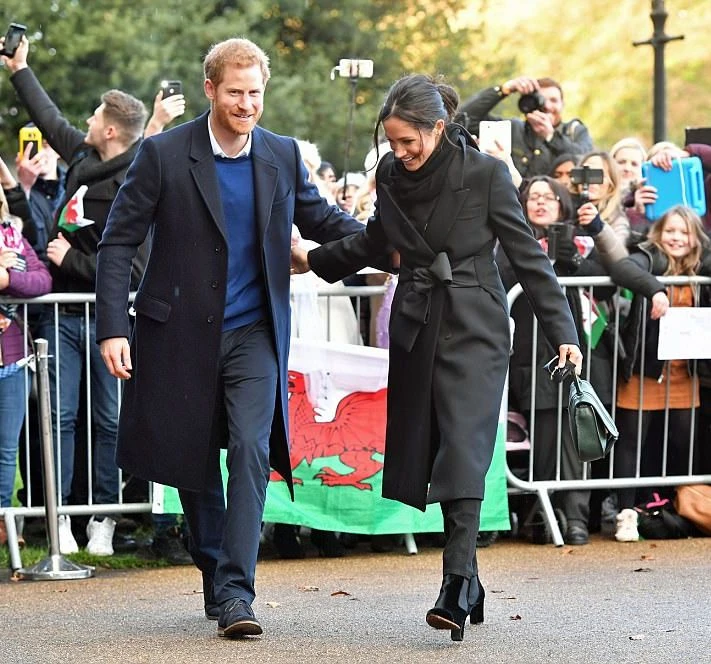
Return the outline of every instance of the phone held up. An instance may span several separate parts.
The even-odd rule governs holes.
[[[40,129],[32,125],[28,125],[19,129],[19,153],[23,158],[28,145],[31,145],[31,149],[29,155],[30,160],[41,150],[42,144],[42,135]]]
[[[180,80],[165,80],[161,82],[162,98],[165,99],[171,96],[182,94],[182,84]]]
[[[16,51],[21,42],[22,37],[26,31],[26,26],[18,23],[11,23],[8,28],[4,38],[3,46],[0,50],[0,54],[9,58],[14,57]]]
[[[594,169],[587,166],[582,166],[571,169],[570,176],[572,185],[580,185],[579,200],[581,206],[589,201],[589,184],[602,184],[604,180],[604,171],[601,169]]]

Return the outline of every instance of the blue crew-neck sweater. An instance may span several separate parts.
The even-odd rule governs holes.
[[[237,328],[256,321],[266,315],[266,295],[262,270],[261,253],[255,211],[253,170],[251,155],[232,159],[216,156],[215,161],[224,217],[227,231],[228,249],[228,268],[223,331]]]

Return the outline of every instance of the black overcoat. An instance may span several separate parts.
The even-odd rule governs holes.
[[[215,165],[207,128],[207,113],[196,119],[143,142],[112,208],[99,249],[97,276],[97,339],[131,337],[132,377],[125,383],[120,416],[117,452],[118,466],[138,477],[189,490],[203,489],[209,446],[226,442],[226,420],[219,415],[218,361],[226,294],[228,244]],[[270,442],[271,465],[291,485],[287,422],[287,363],[290,333],[289,274],[292,223],[296,223],[302,236],[321,243],[363,230],[363,225],[322,199],[308,178],[295,140],[256,127],[252,134],[255,209],[261,252],[257,259],[261,262],[279,369],[279,377]],[[148,235],[152,238],[150,258],[134,302],[136,317],[131,335],[127,310],[131,258]]]
[[[464,498],[483,498],[485,476],[492,458],[510,347],[509,318],[505,292],[494,259],[495,242],[499,239],[552,345],[579,342],[570,311],[548,260],[523,217],[516,190],[503,162],[483,154],[461,139],[424,235],[420,233],[397,205],[388,175],[394,157],[391,153],[383,158],[377,172],[377,204],[365,233],[325,245],[309,252],[309,262],[316,273],[331,282],[355,271],[388,246],[396,248],[401,254],[401,273],[391,309],[388,414],[382,495],[422,509],[429,503]]]

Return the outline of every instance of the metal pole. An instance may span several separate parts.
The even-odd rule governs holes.
[[[49,375],[48,377],[48,340],[38,338],[35,342],[38,389],[39,416],[41,439],[46,523],[49,537],[49,556],[40,561],[32,567],[18,570],[15,574],[18,579],[39,580],[62,580],[87,578],[93,576],[94,567],[77,564],[64,558],[59,551],[59,540],[57,502],[51,417]]]
[[[665,69],[664,50],[666,42],[683,39],[684,35],[670,36],[665,33],[665,24],[668,14],[665,9],[664,0],[652,0],[652,8],[650,16],[654,27],[653,36],[646,41],[633,42],[633,46],[650,45],[654,48],[654,80],[653,103],[653,127],[655,143],[666,140],[666,78]]]

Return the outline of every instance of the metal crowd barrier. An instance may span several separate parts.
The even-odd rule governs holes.
[[[46,517],[50,554],[40,570],[28,570],[24,578],[31,578],[29,573],[42,572],[36,578],[67,578],[67,570],[73,565],[59,557],[56,534],[56,520],[59,515],[77,516],[150,513],[152,509],[152,488],[149,482],[147,500],[138,502],[124,501],[123,496],[126,485],[119,469],[119,484],[121,488],[119,502],[114,504],[94,504],[92,474],[92,419],[90,379],[89,332],[88,326],[91,307],[95,302],[94,294],[55,293],[32,299],[0,298],[0,301],[19,305],[18,313],[25,332],[25,356],[30,360],[25,367],[25,426],[19,449],[25,469],[25,505],[0,509],[0,518],[4,519],[8,536],[10,566],[17,576],[23,576],[21,557],[19,548],[17,522],[27,517]],[[63,504],[61,494],[61,453],[48,460],[53,462],[52,483],[43,481],[42,493],[44,504],[36,504],[32,497],[37,493],[32,468],[43,455],[42,415],[34,425],[30,416],[31,409],[37,409],[41,382],[29,368],[46,369],[52,361],[59,379],[55,387],[56,403],[59,403],[62,386],[58,358],[47,356],[46,339],[36,354],[29,343],[29,315],[42,305],[54,313],[55,348],[58,344],[57,321],[61,315],[60,306],[68,304],[82,304],[86,331],[83,376],[86,387],[84,402],[86,438],[86,456],[84,460],[87,474],[83,480],[89,493],[86,504]],[[360,329],[362,298],[384,293],[385,286],[370,286],[336,287],[325,285],[316,289],[316,294],[322,302],[327,317],[326,338],[330,338],[332,299],[338,297],[355,298],[354,323]],[[48,412],[48,418],[55,417],[54,430],[59,431],[58,413]],[[46,488],[51,486],[52,498],[46,499]],[[49,450],[55,448],[55,441],[49,439]],[[120,381],[116,381],[120,406]],[[57,450],[61,450],[61,437],[56,443]],[[50,420],[48,424],[50,438],[53,430]],[[414,546],[414,540],[407,547]]]
[[[698,475],[670,476],[665,474],[655,477],[641,476],[638,465],[636,476],[629,478],[614,478],[611,462],[609,476],[604,478],[589,478],[589,464],[585,465],[583,478],[578,480],[561,480],[560,475],[561,444],[560,427],[568,425],[559,409],[557,440],[556,478],[551,480],[534,480],[533,453],[535,442],[533,424],[529,422],[530,449],[528,467],[524,477],[514,473],[507,460],[506,471],[510,494],[537,494],[555,545],[562,546],[563,540],[549,495],[556,491],[588,489],[614,489],[620,487],[670,486],[689,483],[711,483],[711,475]],[[0,509],[0,518],[4,518],[7,528],[11,568],[16,571],[22,567],[17,539],[16,518],[44,517],[48,508],[43,505],[34,505],[32,499],[32,458],[33,432],[30,427],[29,408],[34,407],[34,400],[29,395],[26,401],[26,414],[24,434],[20,447],[26,467],[26,492],[27,502],[25,506]],[[88,476],[85,481],[89,489],[89,498],[86,504],[63,505],[61,501],[61,493],[58,486],[54,513],[72,515],[149,513],[152,508],[150,488],[147,502],[125,502],[121,494],[118,504],[104,505],[93,504],[91,492],[91,393],[88,389],[85,400],[87,439],[86,463]],[[59,315],[60,304],[83,304],[85,319],[88,323],[90,308],[96,298],[92,295],[52,294],[30,300],[2,298],[3,302],[21,304],[22,318],[27,333],[28,306],[45,305],[54,308],[55,320]],[[385,286],[318,287],[317,294],[325,304],[328,319],[326,336],[330,336],[331,298],[342,297],[357,298],[355,307],[356,321],[360,324],[361,298],[384,294]],[[559,279],[563,288],[582,287],[592,296],[595,287],[614,285],[608,277],[581,278],[568,277]],[[711,278],[693,277],[667,277],[660,280],[673,286],[687,283],[711,285]],[[509,308],[523,290],[517,284],[508,294]],[[28,395],[32,391],[34,378],[26,367],[25,376]],[[616,355],[613,359],[613,383],[617,383],[618,359]],[[89,357],[87,349],[85,356],[85,378],[89,384]],[[532,331],[534,349],[537,343],[537,326],[534,318]],[[531,412],[535,413],[535,383],[532,390]],[[664,438],[664,452],[669,431],[665,425]],[[414,542],[409,542],[408,551],[415,553]],[[27,347],[27,355],[31,355],[31,348]],[[60,380],[56,390],[62,390]],[[614,385],[612,413],[614,415]],[[695,446],[690,444],[690,456]],[[125,486],[121,477],[122,494]],[[588,359],[592,350],[587,347]],[[638,438],[638,457],[641,442]],[[56,362],[58,358],[47,358]]]
[[[561,480],[561,427],[568,426],[567,416],[562,410],[567,404],[568,395],[561,389],[559,395],[556,441],[556,478],[551,480],[536,480],[533,460],[535,447],[536,372],[532,371],[530,412],[532,417],[528,424],[530,447],[528,453],[528,466],[523,477],[512,470],[508,456],[506,470],[510,495],[531,493],[537,496],[555,546],[563,546],[564,540],[551,501],[551,494],[558,491],[604,489],[611,490],[624,487],[656,487],[698,483],[711,485],[711,474],[692,474],[695,428],[691,427],[688,464],[688,475],[666,475],[667,446],[669,437],[668,418],[668,399],[665,411],[665,424],[663,434],[663,471],[661,475],[653,476],[641,475],[640,463],[642,442],[639,430],[637,436],[637,469],[634,477],[614,477],[614,464],[615,446],[610,453],[608,477],[594,478],[590,476],[590,464],[584,464],[583,478],[575,480]],[[591,313],[594,288],[616,286],[609,277],[560,277],[559,282],[563,288],[583,288],[588,295],[589,308],[588,317]],[[620,359],[617,352],[619,335],[620,303],[624,301],[618,287],[615,299],[615,310],[614,349],[612,371],[612,400],[611,413],[614,419]],[[683,285],[711,285],[711,277],[659,277],[660,281],[673,287]],[[538,343],[538,324],[533,316],[532,331],[532,367],[537,364],[536,350]],[[523,291],[519,283],[508,292],[509,310]],[[586,357],[587,375],[582,376],[589,379],[592,348],[588,345],[581,347]],[[503,399],[508,400],[508,382]],[[698,376],[694,373],[693,379],[697,382]],[[698,307],[698,297],[694,303]],[[692,421],[695,412],[692,408]]]

